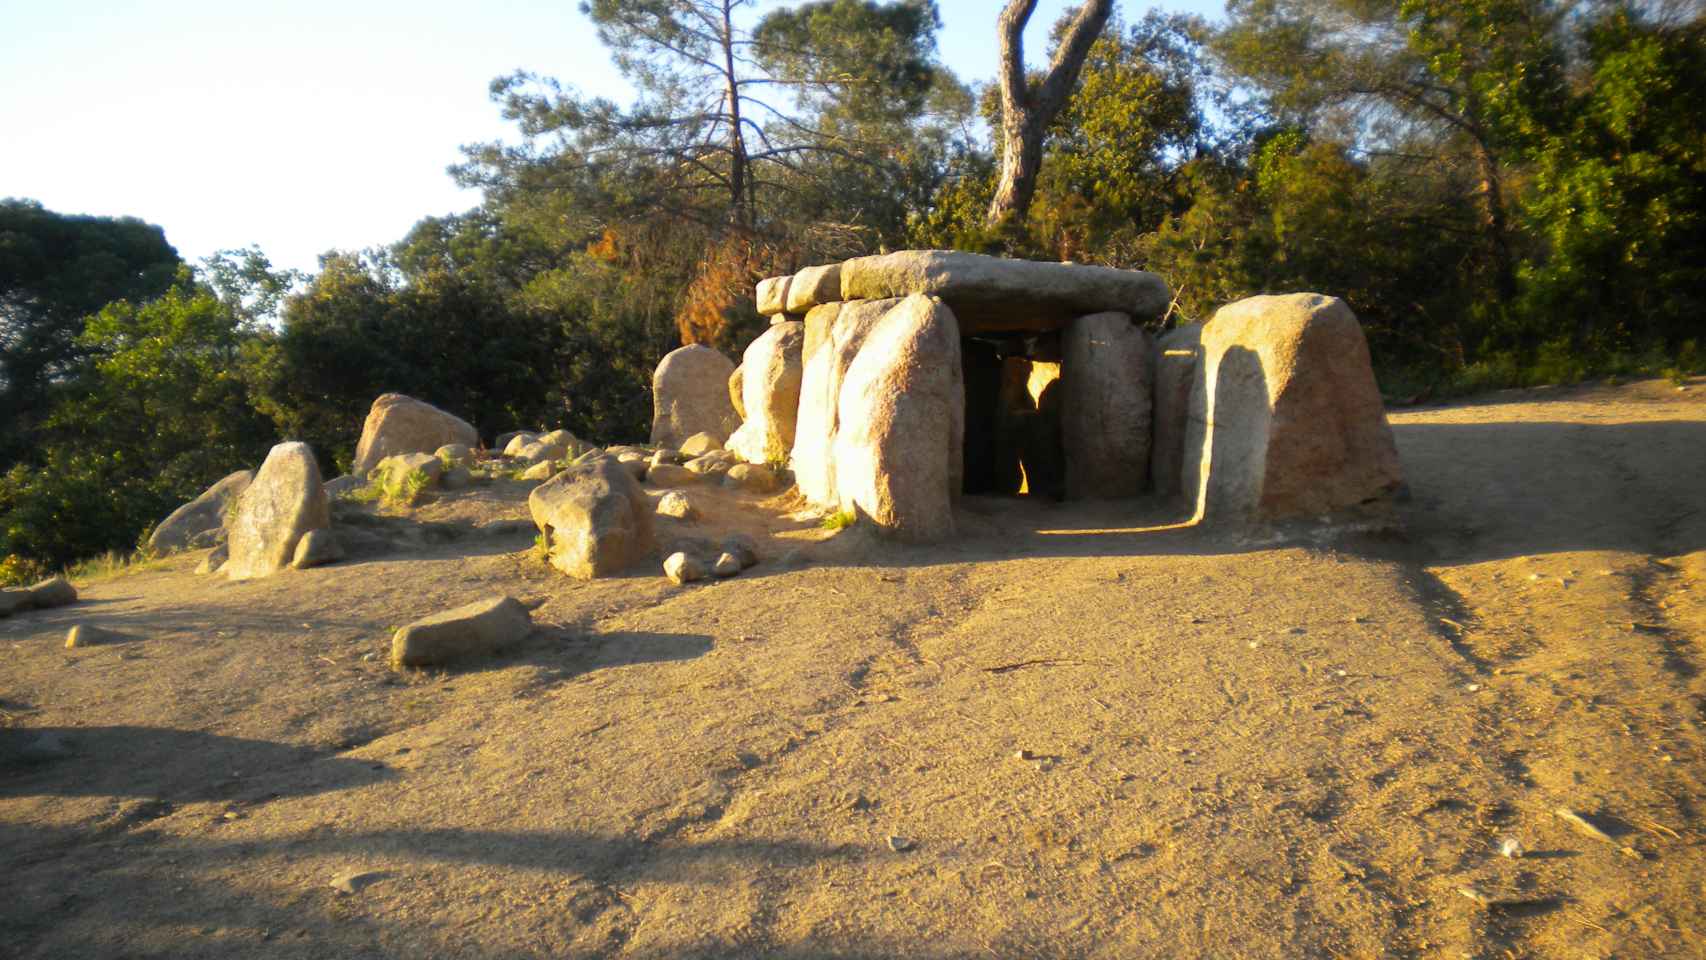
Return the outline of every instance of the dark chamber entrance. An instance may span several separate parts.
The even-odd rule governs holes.
[[[965,494],[1036,495],[1064,499],[1064,463],[1060,427],[1060,354],[1058,333],[1027,336],[981,336],[962,339],[962,358],[965,388]]]

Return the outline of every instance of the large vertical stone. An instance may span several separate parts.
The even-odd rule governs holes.
[[[653,444],[674,447],[696,433],[711,433],[722,444],[740,423],[730,400],[728,384],[736,365],[713,348],[695,344],[682,347],[667,354],[659,364],[653,376],[654,419],[650,437]]]
[[[1373,372],[1365,337],[1355,315],[1342,300],[1318,294],[1252,297],[1223,308],[1202,328],[1200,374],[1194,378],[1185,448],[1184,489],[1196,497],[1196,518],[1205,521],[1273,521],[1324,516],[1364,507],[1383,508],[1402,483],[1402,470]]]
[[[307,443],[289,442],[275,445],[238,501],[227,530],[229,558],[221,571],[234,581],[267,576],[291,565],[300,539],[311,530],[330,528],[330,510],[318,465]]]
[[[883,316],[901,302],[897,299],[843,303],[834,313],[822,341],[805,360],[791,465],[799,491],[806,499],[821,506],[837,507],[839,503],[836,485],[833,446],[839,423],[838,404],[844,377],[870,331]],[[808,336],[818,311],[814,309],[807,319]]]
[[[804,325],[801,321],[773,324],[746,348],[741,366],[745,421],[729,438],[725,447],[749,463],[760,464],[786,459],[794,444],[802,375],[801,351],[804,337]]]
[[[842,508],[866,518],[886,533],[908,541],[930,541],[950,536],[955,530],[952,510],[959,446],[963,441],[964,417],[959,331],[953,313],[937,298],[914,294],[889,311],[869,331],[841,386],[833,454],[836,487]]]
[[[804,340],[802,348],[802,362],[808,361],[820,345],[827,341],[831,329],[843,305],[840,301],[815,306],[804,315]]]
[[[1157,346],[1151,466],[1151,482],[1154,494],[1164,497],[1176,496],[1182,492],[1184,454],[1191,393],[1198,369],[1202,330],[1201,324],[1189,324],[1178,327],[1159,338]]]
[[[1076,318],[1065,330],[1062,341],[1061,402],[1061,428],[1065,465],[1065,495],[1074,499],[1133,497],[1141,493],[1148,483],[1151,424],[1153,345],[1149,334],[1124,313],[1108,312]]]
[[[401,394],[387,393],[375,400],[366,419],[350,471],[352,475],[363,478],[386,457],[412,453],[432,453],[446,444],[460,444],[470,447],[479,447],[479,437],[474,427],[462,419],[425,402]]]

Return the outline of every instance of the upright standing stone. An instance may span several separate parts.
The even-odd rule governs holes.
[[[908,297],[876,322],[847,372],[838,407],[839,428],[832,446],[836,485],[842,508],[869,519],[883,532],[908,541],[929,541],[951,536],[955,529],[952,508],[956,475],[964,424],[959,331],[952,312],[938,299],[919,295]]]
[[[804,323],[790,322],[773,325],[747,347],[742,361],[745,422],[728,438],[727,449],[753,465],[785,460],[794,445],[802,375],[801,351]]]
[[[1323,516],[1360,507],[1384,508],[1402,484],[1402,470],[1376,382],[1364,334],[1354,314],[1342,300],[1318,294],[1252,297],[1220,309],[1202,330],[1201,372],[1194,379],[1185,451],[1185,491],[1195,496],[1199,521],[1272,521]]]
[[[696,344],[678,348],[665,356],[655,371],[653,379],[654,418],[650,437],[653,445],[676,446],[688,437],[703,432],[712,434],[722,443],[739,425],[740,421],[729,398],[728,383],[736,367],[728,358],[712,348]]]
[[[1067,497],[1074,499],[1136,497],[1148,483],[1151,423],[1153,344],[1147,332],[1124,313],[1108,312],[1076,318],[1063,334],[1061,428]]]
[[[290,565],[301,537],[311,530],[330,528],[330,511],[317,463],[307,443],[288,442],[275,445],[239,500],[229,526],[228,559],[222,570],[232,581],[268,576]]]
[[[832,450],[839,423],[838,404],[845,375],[865,341],[867,335],[879,320],[902,301],[896,299],[844,303],[833,315],[833,321],[823,340],[804,365],[791,466],[801,493],[807,500],[822,506],[839,506]]]
[[[1154,424],[1151,454],[1151,481],[1154,494],[1165,498],[1181,494],[1185,444],[1191,393],[1199,362],[1202,332],[1201,324],[1186,324],[1167,333],[1158,340],[1154,397]]]
[[[366,419],[350,473],[363,478],[387,456],[412,453],[433,453],[446,444],[461,444],[472,448],[479,446],[478,432],[469,423],[432,405],[401,394],[387,393],[375,400]]]
[[[543,535],[551,564],[569,575],[583,580],[613,574],[633,565],[653,548],[653,507],[633,474],[613,457],[604,457],[568,468],[532,491],[528,503],[531,516]]]

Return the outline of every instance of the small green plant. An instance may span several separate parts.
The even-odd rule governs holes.
[[[9,554],[0,559],[0,586],[27,585],[46,578],[48,574],[46,566],[39,562],[16,555]]]
[[[856,514],[851,511],[844,510],[825,516],[820,523],[821,528],[828,531],[838,531],[854,525],[857,520]]]
[[[548,536],[543,532],[541,532],[534,537],[534,553],[541,562],[549,561],[549,541]]]

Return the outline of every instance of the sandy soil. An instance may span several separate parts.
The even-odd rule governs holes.
[[[1392,415],[1412,490],[1405,535],[1258,545],[1183,526],[1168,506],[967,499],[961,540],[930,550],[883,545],[857,529],[830,536],[777,501],[717,493],[695,535],[740,528],[761,537],[765,562],[735,580],[678,588],[651,574],[584,584],[557,576],[533,554],[522,486],[499,484],[449,496],[403,517],[342,516],[366,544],[349,563],[239,585],[192,575],[198,554],[85,586],[83,604],[0,622],[0,957],[1706,957],[1706,677],[1706,385],[1654,384],[1518,393]],[[417,616],[500,592],[544,601],[527,647],[463,671],[393,675],[383,663],[391,630]],[[60,645],[76,621],[122,630],[130,641],[78,651]],[[66,757],[27,757],[44,733],[66,744]],[[1605,832],[1591,838],[1554,814],[1570,807]]]

